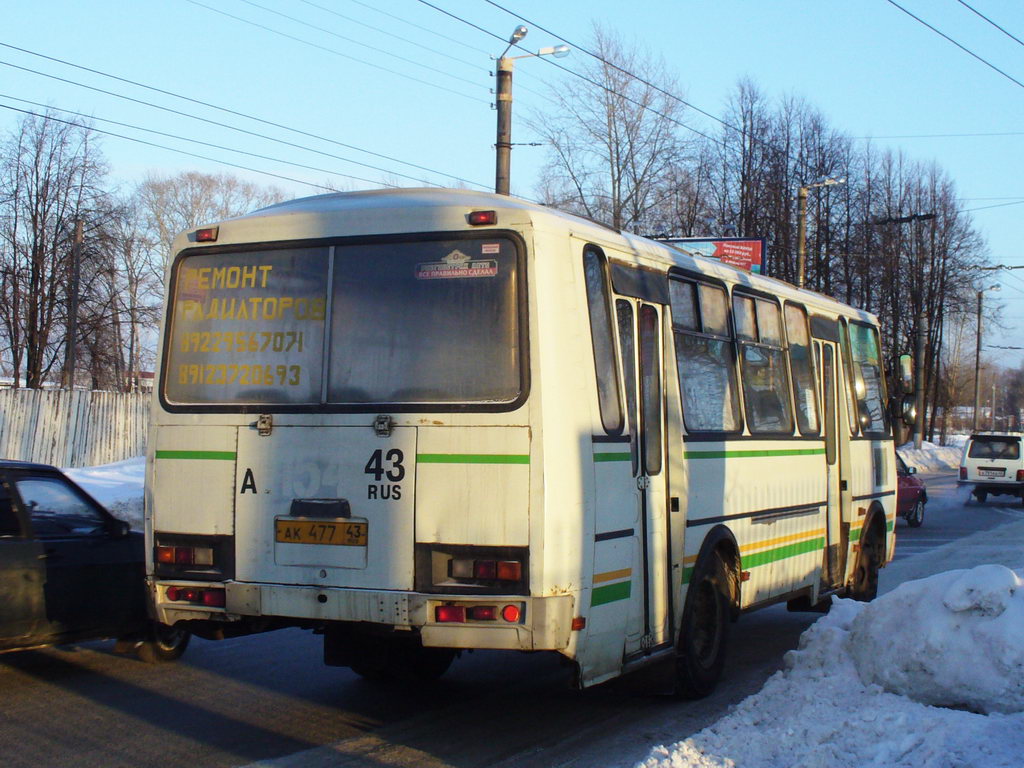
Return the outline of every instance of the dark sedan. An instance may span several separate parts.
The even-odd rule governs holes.
[[[100,638],[118,637],[118,650],[135,650],[143,660],[153,662],[172,660],[182,655],[190,635],[153,623],[147,614],[144,575],[144,537],[113,515],[53,466],[0,460],[0,652]]]

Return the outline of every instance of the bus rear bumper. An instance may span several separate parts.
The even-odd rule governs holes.
[[[572,595],[537,597],[518,595],[493,596],[463,595],[438,595],[410,592],[269,584],[224,583],[226,598],[224,608],[180,604],[166,599],[167,582],[156,582],[153,586],[157,619],[168,624],[186,620],[200,620],[228,622],[261,618],[289,619],[304,624],[327,622],[363,622],[393,627],[400,630],[419,630],[423,646],[429,647],[565,651],[570,641],[575,601]],[[440,606],[450,606],[456,610],[437,611]],[[182,581],[172,585],[185,586]]]

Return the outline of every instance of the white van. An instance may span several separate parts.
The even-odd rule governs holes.
[[[1021,433],[987,432],[972,434],[965,446],[960,468],[960,482],[973,483],[972,495],[980,502],[985,502],[988,495],[1007,495],[1020,497],[1024,502],[1024,461],[1021,450]]]

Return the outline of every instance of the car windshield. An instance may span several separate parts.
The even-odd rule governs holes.
[[[519,315],[521,277],[516,246],[510,238],[496,237],[354,244],[187,255],[176,265],[163,376],[164,395],[173,404],[363,405],[400,403],[512,403],[522,391],[522,330]]]
[[[968,455],[970,458],[987,459],[1000,459],[1015,460],[1020,458],[1020,439],[1013,437],[976,437],[972,439]]]

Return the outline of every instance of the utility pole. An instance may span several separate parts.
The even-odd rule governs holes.
[[[977,291],[977,323],[976,346],[976,360],[974,405],[972,423],[972,432],[978,431],[980,404],[980,359],[982,344],[982,321],[983,295],[986,290],[1000,290],[1000,285],[993,285],[986,289],[983,288]]]
[[[76,219],[74,226],[74,235],[72,252],[71,277],[69,288],[68,317],[66,333],[66,345],[63,384],[63,389],[74,390],[75,368],[76,362],[75,355],[79,293],[81,253],[84,240],[82,219]]]
[[[796,284],[798,288],[803,288],[805,284],[806,260],[806,213],[808,192],[810,189],[846,183],[845,177],[839,179],[827,178],[818,182],[802,186],[798,189],[798,248],[797,271],[797,280]]]
[[[506,56],[509,50],[527,35],[528,29],[521,25],[514,30],[502,55],[498,57],[496,67],[496,96],[495,107],[497,114],[497,125],[495,146],[496,154],[495,193],[505,195],[510,195],[510,166],[511,156],[512,78],[515,59],[550,55],[561,57],[571,52],[568,45],[549,46],[541,49],[534,53],[511,57]]]
[[[514,63],[514,58],[503,56],[497,60],[496,75],[496,103],[497,119],[495,192],[504,195],[510,195],[511,126],[512,108],[512,78]]]

